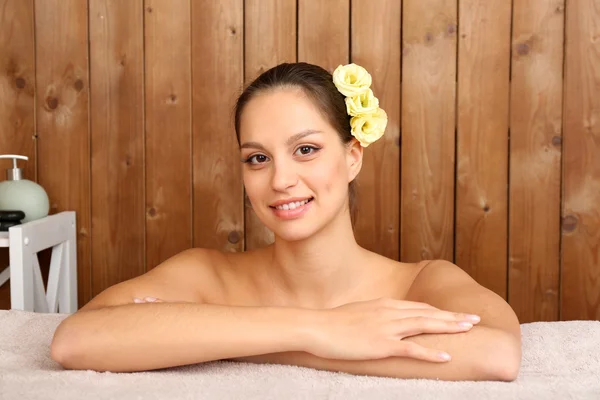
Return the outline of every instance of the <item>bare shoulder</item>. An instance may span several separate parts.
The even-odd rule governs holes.
[[[230,265],[226,253],[215,249],[203,248],[191,248],[180,253],[158,266],[148,273],[151,275],[155,274],[163,279],[167,285],[169,283],[165,280],[170,280],[173,288],[176,288],[178,293],[186,293],[187,298],[192,302],[203,303],[209,298],[213,297],[212,294],[221,290]],[[169,297],[163,300],[169,300]]]
[[[218,260],[218,253],[214,250],[198,248],[193,248],[181,252],[171,257],[152,269],[141,275],[108,287],[79,310],[82,311],[125,304],[133,302],[133,298],[155,297],[165,301],[178,302],[202,302],[202,288],[208,286],[216,279],[215,264]]]
[[[372,287],[372,293],[375,297],[382,296],[391,297],[400,300],[406,300],[415,280],[422,270],[431,260],[425,260],[417,262],[402,262],[384,256],[374,252],[369,252],[369,267],[372,271],[371,275],[374,280]]]
[[[448,292],[464,291],[465,295],[468,293],[472,294],[488,295],[493,293],[486,288],[482,286],[465,271],[457,265],[449,261],[442,259],[435,259],[421,263],[411,287],[409,295],[413,301],[423,301]]]
[[[261,248],[237,252],[227,252],[203,249],[203,253],[199,255],[201,262],[195,263],[204,270],[198,275],[202,278],[195,284],[202,302],[215,304],[238,305],[260,305],[259,293],[268,290],[260,284],[261,270],[260,266],[265,264],[269,258],[269,248]]]

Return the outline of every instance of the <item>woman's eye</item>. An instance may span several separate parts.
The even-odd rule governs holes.
[[[246,163],[255,165],[263,163],[267,161],[267,157],[266,156],[261,154],[257,154],[250,157],[245,161]]]
[[[259,165],[265,163],[269,161],[268,157],[262,154],[255,154],[242,161],[251,165]],[[295,154],[303,156],[310,155],[315,153],[321,149],[314,146],[305,145],[307,146],[301,146],[296,150]]]
[[[302,146],[297,149],[297,152],[301,152],[299,153],[303,155],[308,155],[313,153],[319,150],[319,148],[312,146]]]

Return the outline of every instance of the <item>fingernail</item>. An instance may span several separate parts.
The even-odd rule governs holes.
[[[451,357],[448,353],[443,352],[439,352],[438,355],[439,359],[443,360],[448,361],[452,358]]]
[[[144,303],[144,301],[138,298],[134,298],[134,303]]]
[[[480,317],[476,315],[467,314],[466,317],[468,319],[475,322],[479,322],[480,321]]]
[[[474,326],[471,323],[467,322],[459,322],[458,325],[463,328],[471,328]]]
[[[157,300],[156,298],[152,297],[145,297],[145,300],[151,302],[153,302]]]

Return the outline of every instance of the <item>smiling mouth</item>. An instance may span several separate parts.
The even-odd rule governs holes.
[[[270,208],[280,210],[293,210],[302,206],[310,202],[315,198],[312,197],[310,198],[302,201],[292,202],[286,204],[275,206],[269,206]]]

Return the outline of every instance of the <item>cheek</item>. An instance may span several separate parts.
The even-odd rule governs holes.
[[[320,188],[324,191],[325,194],[329,194],[334,193],[343,189],[347,186],[346,179],[345,181],[346,172],[344,166],[340,163],[330,163],[330,164],[321,168],[315,169],[315,173],[313,175],[313,182],[318,183]]]
[[[264,192],[263,185],[260,172],[257,175],[256,171],[243,171],[243,182],[246,194],[250,199],[256,198],[259,194]]]

